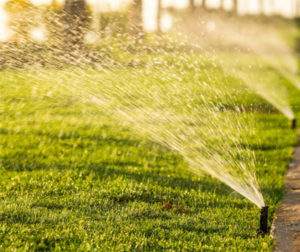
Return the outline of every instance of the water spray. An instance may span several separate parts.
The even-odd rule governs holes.
[[[261,208],[260,222],[260,226],[259,233],[262,234],[267,234],[268,232],[268,211],[269,207],[267,206],[265,206]]]
[[[296,129],[297,127],[297,119],[293,118],[295,119],[292,119],[292,123],[291,127],[292,129]]]

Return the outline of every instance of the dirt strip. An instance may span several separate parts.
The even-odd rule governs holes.
[[[292,252],[300,252],[300,136],[298,139],[298,145],[295,149],[294,157],[290,165],[285,181],[285,189],[286,193],[282,203],[277,210],[275,215],[275,219],[273,223],[271,233],[275,239],[277,249],[274,251],[283,252],[287,251]]]

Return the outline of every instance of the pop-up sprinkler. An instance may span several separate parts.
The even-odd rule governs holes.
[[[268,211],[269,207],[267,206],[265,206],[261,208],[260,224],[260,228],[259,233],[262,234],[267,234],[268,232]]]
[[[294,118],[292,121],[292,126],[291,124],[292,129],[296,129],[297,127],[297,119]]]

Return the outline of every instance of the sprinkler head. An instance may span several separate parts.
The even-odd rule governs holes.
[[[298,128],[297,127],[297,119],[293,119],[292,122],[291,128],[294,129]]]
[[[267,234],[268,232],[268,211],[269,207],[267,206],[265,206],[261,208],[260,223],[260,228],[259,233],[262,234]]]

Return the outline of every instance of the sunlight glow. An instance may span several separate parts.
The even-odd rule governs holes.
[[[161,27],[162,31],[167,31],[171,29],[173,25],[173,19],[171,15],[172,14],[167,13],[163,13],[162,15],[161,22]]]
[[[287,17],[290,17],[296,14],[296,7],[293,0],[282,0],[264,1],[263,10],[259,0],[239,0],[239,12],[241,15],[250,13],[251,14],[262,13],[269,15],[274,13],[283,15]],[[146,31],[152,31],[156,30],[157,24],[156,14],[157,12],[157,0],[143,0],[143,15],[144,27]],[[108,11],[116,11],[128,5],[133,0],[86,0],[92,6],[92,10],[97,13]],[[8,40],[10,36],[10,32],[6,25],[8,17],[4,10],[4,5],[7,0],[0,0],[0,41],[4,41]],[[162,0],[162,7],[165,8],[171,7],[181,9],[187,8],[190,0]],[[163,31],[169,30],[173,24],[173,20],[171,14],[163,11],[161,19],[161,26]],[[222,0],[207,0],[207,6],[210,8],[219,8]],[[49,5],[53,0],[29,0],[36,5]],[[224,9],[232,9],[232,0],[224,0]],[[39,41],[42,39],[42,35],[36,31],[31,32],[34,39]],[[196,5],[202,5],[202,0],[195,0]],[[207,30],[216,30],[210,24]],[[65,0],[54,0],[60,3],[61,3]]]
[[[7,15],[3,9],[3,5],[4,3],[0,0],[0,41],[5,41],[7,40],[9,36],[9,32],[6,25],[7,19]]]
[[[40,28],[36,28],[30,31],[30,35],[32,39],[38,42],[42,42],[46,40],[46,29],[43,27],[38,27]]]

